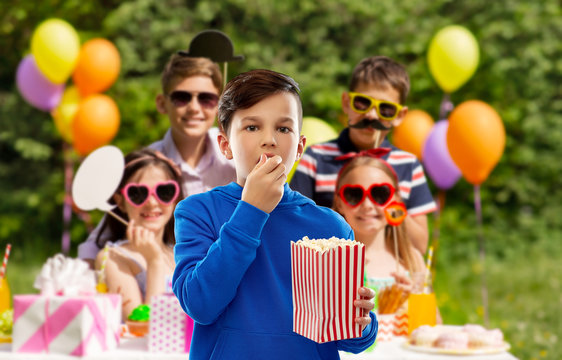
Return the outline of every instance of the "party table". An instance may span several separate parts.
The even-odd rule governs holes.
[[[80,358],[72,356],[52,354],[45,355],[17,353],[11,353],[11,344],[0,344],[0,360],[19,360],[31,358],[41,360],[70,360],[83,359],[92,360],[96,359],[107,360],[187,360],[188,354],[168,354],[152,353],[148,352],[147,338],[124,338],[117,349],[99,354]],[[435,360],[516,360],[518,359],[506,351],[501,353],[495,354],[479,355],[469,356],[465,355],[461,356],[437,354],[425,353],[408,350],[403,347],[404,339],[385,342],[380,342],[372,352],[358,354],[340,353],[342,360]]]

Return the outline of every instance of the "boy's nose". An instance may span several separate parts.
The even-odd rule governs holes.
[[[365,117],[367,117],[369,119],[375,119],[380,120],[377,112],[376,107],[374,107],[371,109],[366,113],[365,112]]]
[[[199,99],[195,96],[192,97],[192,98],[186,106],[187,111],[190,112],[194,113],[202,111],[202,107],[198,100]]]
[[[262,146],[276,146],[277,142],[276,138],[275,131],[264,131],[263,133],[262,142]]]

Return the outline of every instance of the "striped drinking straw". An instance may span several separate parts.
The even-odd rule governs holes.
[[[7,244],[3,260],[3,262],[2,266],[0,270],[0,279],[2,279],[5,277],[6,269],[10,252],[11,246],[11,244]]]
[[[432,261],[433,251],[433,246],[432,244],[429,248],[428,252],[428,256],[426,264],[426,275],[425,277],[423,290],[425,294],[426,293],[429,292],[429,281],[431,272],[430,270]]]
[[[103,250],[102,262],[100,267],[99,274],[98,283],[96,287],[96,288],[99,293],[107,293],[107,288],[105,272],[106,265],[108,257],[109,250],[109,246],[106,244]]]

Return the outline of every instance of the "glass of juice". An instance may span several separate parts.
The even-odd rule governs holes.
[[[427,325],[434,326],[436,323],[436,317],[437,307],[435,294],[431,285],[431,278],[426,283],[425,278],[425,273],[415,273],[412,277],[414,284],[413,290],[408,299],[408,332],[410,335],[413,330],[422,325]]]
[[[5,276],[0,279],[0,313],[2,313],[6,310],[11,308],[11,306],[10,302],[11,298],[9,286],[6,278]]]

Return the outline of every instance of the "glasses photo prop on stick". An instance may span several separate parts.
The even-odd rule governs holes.
[[[122,193],[129,204],[135,207],[140,207],[146,203],[151,195],[154,195],[157,201],[164,205],[168,205],[175,201],[179,194],[179,186],[177,182],[173,180],[168,180],[170,181],[159,182],[152,187],[145,184],[129,183],[120,191]]]
[[[104,211],[118,220],[127,226],[128,222],[112,211],[117,206],[108,202],[116,191],[122,178],[125,165],[123,154],[120,149],[114,146],[103,146],[94,151],[83,161],[75,175],[72,186],[72,195],[74,202],[79,209],[86,211],[90,211],[96,209]]]
[[[385,217],[389,225],[392,226],[392,229],[394,241],[394,248],[396,260],[396,273],[400,272],[399,271],[399,256],[398,251],[397,232],[396,227],[400,225],[403,222],[407,215],[407,210],[403,202],[394,201],[389,204],[384,210]]]
[[[358,184],[345,184],[340,188],[339,195],[346,204],[351,207],[357,207],[368,197],[374,203],[382,207],[386,206],[390,201],[394,195],[396,189],[389,183],[382,183],[378,184],[371,184],[367,190],[362,186]]]

